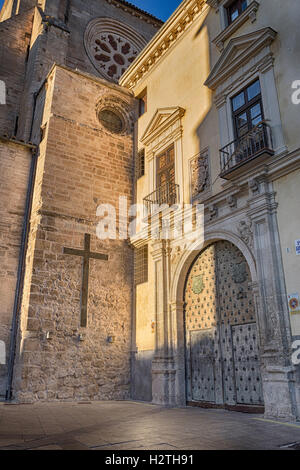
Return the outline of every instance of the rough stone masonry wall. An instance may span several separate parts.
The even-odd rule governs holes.
[[[6,358],[6,364],[0,364],[0,400],[5,396],[6,386],[8,354],[10,343],[10,330],[12,322],[12,317],[16,284],[21,237],[24,218],[24,213],[29,171],[32,157],[31,150],[23,146],[12,143],[5,142],[0,140],[0,341],[5,342]]]
[[[22,312],[19,355],[14,384],[14,389],[20,401],[27,402],[38,400],[76,400],[125,399],[129,397],[130,382],[131,310],[132,282],[132,253],[127,241],[112,240],[102,241],[96,238],[96,227],[99,220],[96,216],[97,206],[102,203],[117,205],[119,196],[125,195],[132,200],[133,154],[131,133],[121,136],[111,134],[100,125],[96,115],[96,106],[99,100],[112,95],[132,105],[132,97],[116,88],[112,89],[103,84],[57,66],[53,75],[54,84],[53,99],[45,140],[41,143],[33,207]],[[80,328],[80,292],[82,277],[82,258],[63,254],[63,247],[83,249],[84,233],[92,234],[92,251],[109,254],[109,261],[92,260],[90,267],[88,318],[88,328]],[[115,342],[110,345],[107,341],[107,336],[115,336]],[[79,334],[83,334],[84,341],[79,341]],[[49,85],[47,93],[53,93]],[[51,336],[47,341],[47,331]]]
[[[0,23],[0,80],[4,81],[6,88],[6,105],[0,105],[0,135],[6,134],[10,136],[15,134],[16,120],[20,110],[20,104],[24,87],[24,83],[26,70],[27,49],[30,43],[30,40],[34,10],[31,10]]]
[[[132,15],[132,10],[128,8],[123,9],[106,0],[90,0],[87,2],[84,0],[73,0],[70,8],[68,26],[71,31],[67,56],[67,65],[72,68],[77,68],[82,71],[94,74],[100,76],[88,58],[84,45],[84,35],[86,27],[90,21],[98,17],[103,17],[115,19],[127,25],[139,33],[148,41],[156,34],[160,26],[156,21],[149,17],[145,17],[136,12]]]

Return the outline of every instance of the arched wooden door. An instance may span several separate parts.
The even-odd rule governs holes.
[[[258,343],[258,335],[251,286],[251,276],[247,262],[240,250],[232,244],[226,241],[219,241],[209,246],[197,257],[192,266],[187,277],[185,289],[185,322],[186,344],[187,400],[194,404],[208,404],[232,407],[253,406],[263,406],[263,400]]]

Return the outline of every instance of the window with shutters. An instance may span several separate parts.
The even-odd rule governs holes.
[[[142,150],[138,152],[136,160],[135,173],[136,180],[137,180],[143,176],[145,175],[145,151],[143,148]]]
[[[146,245],[135,249],[134,256],[134,281],[135,285],[138,285],[143,283],[148,282],[148,245]]]
[[[139,117],[140,117],[145,113],[147,112],[147,89],[146,89],[138,96],[139,104]]]

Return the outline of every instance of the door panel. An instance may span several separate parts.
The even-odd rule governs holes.
[[[237,403],[242,404],[263,404],[263,396],[259,361],[257,345],[257,332],[256,323],[232,326],[233,347],[234,357],[234,368],[236,384]]]
[[[215,393],[215,367],[214,344],[214,333],[212,329],[211,330],[195,331],[191,331],[190,336],[191,334],[191,380],[192,400],[197,401],[212,402],[216,402]]]
[[[187,388],[188,401],[216,403],[226,405],[262,405],[263,401],[255,312],[250,284],[251,277],[248,265],[241,251],[230,243],[225,241],[220,241],[208,247],[196,258],[187,278],[185,290],[185,318],[186,338]]]

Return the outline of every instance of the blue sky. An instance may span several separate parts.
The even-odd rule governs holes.
[[[181,2],[181,0],[129,0],[129,2],[161,19],[164,20],[168,19],[173,12]],[[4,2],[4,0],[0,0],[0,10]]]
[[[146,11],[163,20],[167,20],[175,10],[181,2],[183,0],[128,0],[129,2]]]

